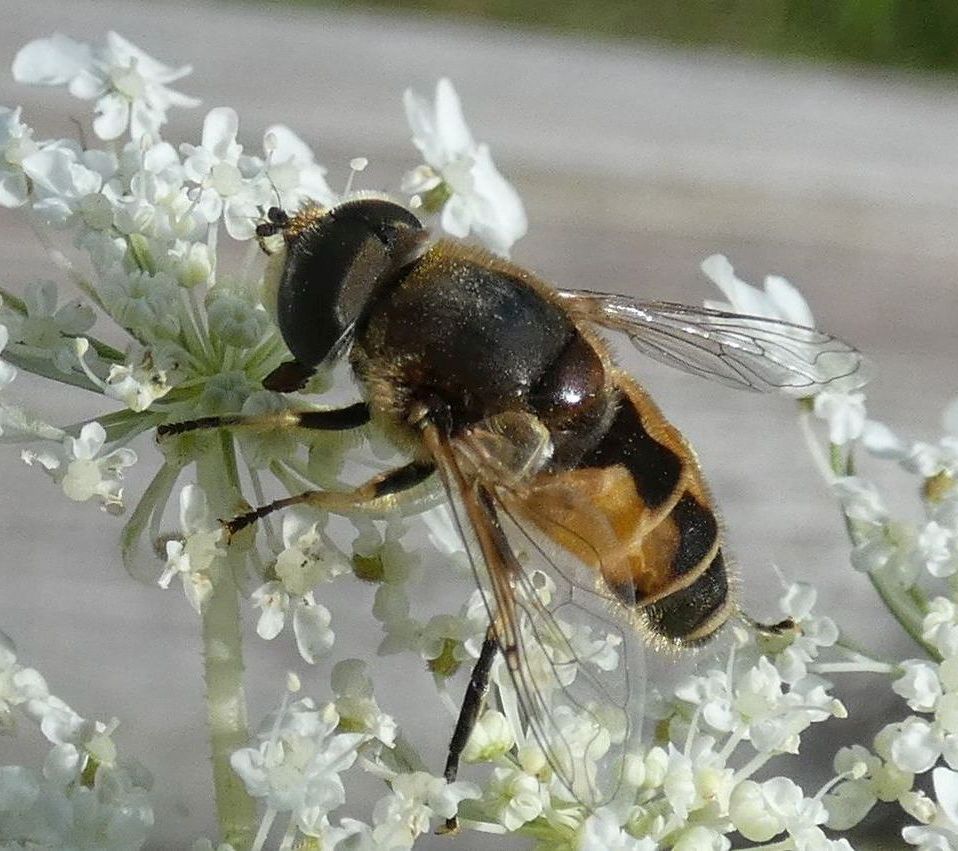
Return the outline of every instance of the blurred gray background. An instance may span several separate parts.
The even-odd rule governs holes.
[[[879,370],[869,394],[870,414],[913,437],[935,437],[941,407],[958,392],[958,286],[958,94],[954,79],[812,65],[642,44],[534,34],[498,25],[459,24],[380,13],[313,10],[276,4],[141,4],[108,0],[6,0],[0,37],[0,64],[7,64],[23,42],[56,31],[95,42],[113,28],[164,62],[196,66],[177,87],[204,100],[201,109],[175,112],[168,139],[197,141],[205,109],[228,104],[241,113],[240,141],[258,152],[264,126],[283,121],[311,143],[334,188],[343,185],[352,156],[371,159],[362,185],[396,190],[401,172],[419,162],[405,125],[400,96],[408,84],[430,95],[438,76],[450,75],[462,96],[467,120],[526,202],[531,227],[514,258],[558,284],[694,303],[717,296],[697,267],[712,252],[726,253],[743,277],[758,284],[766,273],[782,274],[801,287],[821,325],[870,353]],[[213,831],[197,622],[180,592],[133,582],[118,561],[119,520],[67,501],[41,473],[22,465],[14,448],[0,453],[0,628],[16,639],[23,662],[40,668],[53,690],[87,716],[121,718],[118,742],[150,767],[157,780],[155,848],[186,848],[193,837]],[[650,388],[671,420],[692,440],[721,507],[746,606],[756,616],[774,618],[779,583],[770,567],[819,585],[821,606],[866,645],[900,657],[917,653],[881,609],[867,580],[851,571],[839,513],[808,459],[788,401],[740,394],[667,371],[620,347],[622,363]],[[449,720],[437,737],[431,681],[410,655],[381,666],[380,699],[440,770]],[[861,675],[844,694],[853,720],[830,726],[814,753],[810,791],[828,777],[833,751],[907,712],[885,684]],[[249,695],[253,722],[279,700],[287,667],[303,672],[306,692],[325,697],[326,666],[304,673],[287,635],[268,645],[256,638],[249,616]],[[60,278],[16,213],[0,209],[0,277],[14,292],[36,277]],[[21,106],[40,137],[71,134],[65,115],[87,116],[86,106],[60,91],[21,87],[1,73],[0,105]],[[332,602],[338,655],[373,656],[381,634],[369,613],[372,591],[347,582]],[[62,424],[98,412],[97,401],[20,377],[13,388]],[[133,502],[158,458],[148,440],[126,489]],[[26,734],[18,740],[0,739],[0,765],[40,752]],[[454,841],[457,848],[498,848],[497,839],[468,835]],[[426,839],[422,847],[453,847],[448,840]],[[877,847],[900,847],[893,835]]]

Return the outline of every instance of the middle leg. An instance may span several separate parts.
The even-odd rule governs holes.
[[[260,519],[276,511],[296,505],[310,505],[322,510],[336,512],[359,508],[375,511],[393,508],[399,502],[401,494],[427,479],[435,471],[432,463],[415,461],[375,477],[349,491],[338,491],[312,490],[276,500],[234,517],[224,524],[230,537]]]

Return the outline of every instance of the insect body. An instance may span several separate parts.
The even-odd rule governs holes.
[[[436,461],[417,439],[424,420],[433,423],[451,451],[448,460],[464,473],[470,485],[597,569],[607,590],[644,620],[653,633],[671,642],[688,643],[708,638],[728,617],[727,587],[710,500],[691,450],[646,394],[628,376],[612,367],[603,343],[555,293],[523,269],[457,242],[439,241],[401,271],[355,325],[351,357],[354,369],[366,388],[372,416],[404,441],[424,462]]]
[[[579,750],[550,711],[550,689],[530,674],[530,659],[549,634],[564,634],[553,613],[576,595],[591,602],[600,620],[614,608],[660,643],[689,646],[709,639],[734,613],[715,513],[694,452],[635,380],[613,366],[597,325],[623,331],[645,353],[688,371],[743,388],[804,393],[863,373],[861,357],[847,345],[818,331],[767,319],[581,291],[556,290],[518,266],[455,240],[429,241],[427,231],[410,211],[382,198],[362,197],[327,210],[311,206],[291,217],[274,208],[256,233],[270,257],[267,279],[281,332],[295,359],[264,382],[274,390],[296,390],[319,365],[347,353],[365,400],[342,410],[295,412],[263,418],[213,418],[161,427],[167,435],[201,426],[280,425],[342,430],[375,420],[413,460],[347,493],[312,491],[276,501],[230,521],[232,532],[287,504],[306,503],[330,510],[398,506],[413,486],[436,473],[445,487],[485,597],[491,623],[451,745],[445,776],[454,780],[461,751],[477,716],[496,651],[501,651],[529,726],[558,776],[579,800],[596,802],[595,783]],[[576,710],[588,713],[600,704],[616,708],[622,728],[631,723],[624,693],[578,664],[574,692],[562,662],[551,652],[543,669]],[[516,533],[541,552],[568,593],[548,607],[513,551]],[[581,662],[570,640],[559,638],[564,662]],[[573,568],[549,556],[549,548],[569,553]]]

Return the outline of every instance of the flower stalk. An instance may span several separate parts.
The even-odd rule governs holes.
[[[248,743],[249,738],[248,717],[243,681],[242,635],[237,577],[242,575],[244,556],[239,548],[227,548],[211,594],[202,610],[202,627],[204,670],[216,809],[221,838],[239,851],[250,848],[256,832],[258,820],[256,804],[230,765],[231,754]],[[196,468],[199,484],[207,495],[214,516],[229,517],[236,513],[243,501],[236,482],[227,472],[236,467],[232,439],[224,433],[220,442],[197,459]]]
[[[940,655],[934,646],[925,641],[922,635],[922,623],[925,613],[919,603],[906,587],[883,567],[878,567],[868,572],[869,580],[888,610],[895,618],[906,632],[930,657],[941,660]],[[831,472],[838,477],[845,477],[853,474],[854,466],[852,450],[843,451],[843,447],[831,443],[829,449]],[[843,516],[848,537],[854,547],[862,543],[847,510],[843,509]]]

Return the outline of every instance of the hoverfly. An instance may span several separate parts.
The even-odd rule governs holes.
[[[396,508],[429,477],[436,476],[444,487],[487,605],[489,626],[450,746],[445,777],[455,780],[460,756],[481,708],[495,657],[501,653],[527,723],[550,765],[575,799],[591,804],[604,798],[597,779],[549,703],[553,692],[564,693],[578,711],[612,706],[618,726],[629,729],[628,695],[582,664],[573,690],[563,662],[580,661],[570,640],[543,665],[551,687],[529,672],[535,648],[564,634],[555,612],[574,595],[589,600],[601,624],[614,609],[659,644],[686,647],[708,641],[735,612],[713,504],[694,452],[638,383],[614,365],[598,327],[625,333],[644,354],[686,371],[742,389],[810,395],[827,384],[864,382],[864,360],[851,346],[816,330],[770,319],[592,292],[555,289],[527,270],[463,242],[431,238],[414,213],[382,196],[360,196],[328,209],[310,205],[293,215],[272,207],[256,233],[269,258],[265,279],[281,333],[295,359],[273,372],[264,383],[270,390],[299,390],[318,367],[347,356],[365,397],[349,407],[254,416],[213,417],[160,427],[161,436],[203,427],[353,429],[374,421],[412,460],[347,492],[309,491],[263,505],[226,523],[232,534],[280,508],[303,503],[331,511]],[[557,606],[544,603],[528,571],[516,557],[517,535],[545,556],[548,546],[570,554],[574,568],[549,560],[567,591]]]

